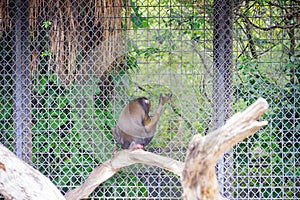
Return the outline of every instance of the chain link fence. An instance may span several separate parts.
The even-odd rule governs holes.
[[[219,127],[234,113],[242,110],[261,96],[267,99],[271,109],[263,116],[270,123],[265,128],[237,145],[223,156],[216,167],[222,195],[230,199],[300,199],[300,75],[299,46],[300,3],[296,1],[233,1],[139,0],[53,1],[37,0],[8,0],[0,2],[0,60],[1,64],[0,89],[0,141],[22,159],[43,173],[64,193],[83,183],[92,169],[111,157],[114,147],[111,129],[127,102],[139,96],[147,96],[155,109],[160,94],[174,93],[172,99],[165,107],[156,135],[146,149],[184,162],[188,142],[194,134],[206,134]],[[157,167],[138,164],[123,169],[95,190],[89,199],[180,199],[182,194],[179,177]]]

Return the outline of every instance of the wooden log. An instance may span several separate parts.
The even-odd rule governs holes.
[[[122,168],[137,163],[141,163],[149,165],[153,165],[167,170],[179,176],[181,176],[182,171],[184,163],[165,157],[149,152],[148,152],[141,149],[137,150],[123,150],[116,153],[113,157],[94,169],[84,183],[78,187],[66,193],[65,198],[68,200],[77,200],[88,197],[98,185],[110,178]]]
[[[38,200],[54,200],[65,200],[64,196],[60,192],[49,179],[31,166],[26,163],[18,158],[10,151],[4,146],[0,142],[0,192],[5,199],[15,199]]]
[[[242,113],[237,113],[228,120],[225,125],[203,137],[200,135],[195,135],[191,141],[188,151],[182,177],[182,185],[184,193],[183,195],[183,199],[190,200],[198,199],[205,200],[225,199],[219,195],[219,187],[215,173],[215,165],[220,156],[240,141],[255,133],[259,129],[267,124],[267,121],[256,121],[268,108],[268,104],[264,99],[260,98]]]

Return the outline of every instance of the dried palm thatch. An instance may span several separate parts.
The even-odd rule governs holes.
[[[120,57],[124,48],[122,41],[122,32],[125,24],[128,28],[129,21],[124,8],[127,0],[80,0],[76,1],[66,0],[53,1],[47,0],[29,0],[29,22],[30,38],[32,39],[31,54],[32,71],[37,72],[46,67],[42,64],[43,56],[40,55],[44,52],[48,59],[47,71],[56,72],[65,84],[72,80],[74,75],[79,74],[83,75],[87,73],[92,69],[94,74],[96,73],[99,78],[106,74],[108,70],[112,69],[112,64]],[[6,6],[13,0],[0,0],[0,25],[1,31],[8,27],[12,27],[12,19],[9,18],[9,11]],[[42,26],[44,22],[49,22],[49,27]]]
[[[0,37],[2,37],[3,33],[3,31],[7,29],[7,28],[11,29],[12,27],[12,21],[10,19],[9,15],[9,11],[8,6],[9,0],[1,0],[0,3]]]

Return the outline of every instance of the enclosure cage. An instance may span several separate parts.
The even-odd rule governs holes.
[[[142,96],[148,97],[152,103],[152,111],[157,105],[160,94],[173,93],[172,99],[166,104],[154,138],[145,150],[184,162],[188,145],[193,135],[198,134],[206,135],[221,126],[233,114],[243,110],[259,97],[265,98],[270,106],[263,118],[268,121],[268,125],[227,152],[218,162],[216,169],[221,194],[228,199],[300,199],[300,55],[300,2],[296,0],[262,0],[258,1],[246,0],[239,1],[227,0],[204,1],[172,0],[57,0],[0,0],[0,60],[1,64],[0,87],[0,142],[51,180],[63,194],[83,183],[93,169],[110,158],[114,150],[114,141],[111,131],[117,120],[123,107],[132,99]],[[90,199],[181,199],[182,193],[180,178],[173,174],[157,167],[139,164],[125,168],[101,185],[90,195]]]

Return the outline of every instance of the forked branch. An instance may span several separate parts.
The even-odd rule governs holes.
[[[183,197],[188,200],[195,199],[200,199],[204,200],[213,199],[223,199],[219,193],[219,187],[215,173],[215,165],[220,156],[239,142],[253,134],[263,126],[267,125],[267,121],[256,121],[268,108],[268,103],[263,98],[259,98],[256,102],[246,109],[244,112],[236,114],[229,119],[224,126],[203,137],[200,135],[195,135],[191,141],[187,154],[185,165],[182,178],[182,185],[184,193]]]

